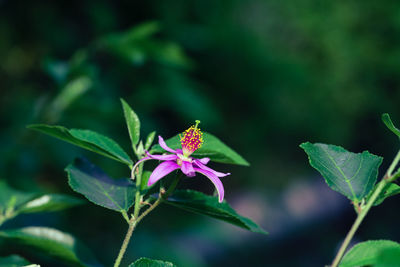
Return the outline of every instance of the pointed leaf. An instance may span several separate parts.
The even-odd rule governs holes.
[[[204,132],[203,135],[204,142],[201,148],[195,151],[192,156],[196,158],[209,157],[212,161],[231,164],[235,164],[240,165],[249,166],[249,163],[242,157],[212,134]],[[167,145],[173,149],[177,149],[181,148],[181,145],[179,135],[166,140]],[[164,153],[165,151],[158,145],[154,145],[152,149],[151,148],[151,153]]]
[[[388,129],[390,130],[400,138],[400,130],[394,126],[394,125],[388,113],[384,113],[383,115],[382,113],[382,120]]]
[[[320,172],[329,186],[334,190],[344,195],[353,201],[358,201],[369,194],[376,181],[379,167],[382,162],[382,158],[365,151],[361,153],[353,153],[346,150],[339,146],[322,144],[318,143],[314,144],[308,142],[300,145],[300,147],[308,154],[310,165]]]
[[[78,139],[97,146],[103,149],[113,156],[118,160],[131,166],[133,162],[123,149],[113,140],[105,136],[90,130],[71,129],[70,134],[74,137]]]
[[[101,266],[93,256],[90,251],[72,236],[55,229],[44,227],[27,227],[25,228],[10,230],[5,230],[0,232],[0,247],[15,250],[27,252],[32,257],[40,257],[55,258],[66,263],[72,264],[75,266]]]
[[[178,190],[169,197],[165,202],[166,203],[179,208],[192,212],[209,216],[232,224],[256,233],[269,234],[255,223],[251,220],[236,213],[236,211],[230,207],[230,206],[226,201],[219,203],[217,198],[210,196],[204,194],[200,192],[191,190]]]
[[[145,144],[145,150],[148,150],[151,146],[154,140],[154,139],[156,132],[154,131],[152,132],[147,136]]]
[[[133,263],[128,266],[131,267],[176,267],[176,265],[170,262],[163,261],[159,260],[155,260],[147,258],[140,258]]]
[[[29,262],[23,258],[17,255],[11,255],[9,256],[0,258],[0,267],[16,267],[25,266],[30,264],[30,262]]]
[[[133,205],[136,188],[131,179],[126,178],[114,179],[110,177],[99,168],[85,159],[76,159],[73,164],[70,164],[66,169],[69,179],[69,184],[73,190],[84,195],[89,200],[94,203],[103,207],[122,212],[122,211],[126,211]]]
[[[136,114],[126,102],[121,98],[121,101],[123,108],[125,118],[129,134],[132,145],[134,147],[138,144],[140,137],[140,122],[138,117]]]
[[[400,194],[400,186],[396,185],[398,184],[391,183],[387,185],[386,185],[378,197],[375,201],[374,206],[380,205],[386,198],[399,194]],[[371,194],[367,197],[369,198],[371,195]],[[374,191],[373,189],[372,192]]]
[[[40,124],[33,125],[29,125],[28,128],[36,130],[43,133],[54,137],[91,151],[97,153],[128,165],[132,165],[133,162],[120,146],[114,141],[107,137],[92,131],[86,130],[72,129],[70,130],[64,127],[60,126],[56,126]]]
[[[342,267],[351,267],[371,265],[375,266],[375,264],[379,262],[379,259],[382,252],[388,249],[394,249],[400,252],[400,244],[389,240],[373,240],[371,241],[362,242],[356,245],[347,252],[343,258],[339,266]]]
[[[8,219],[12,218],[19,214],[24,213],[47,212],[60,210],[72,207],[77,205],[84,204],[83,201],[74,197],[60,194],[51,194],[33,193],[25,192],[13,189],[7,185],[4,181],[0,181],[0,211],[7,211],[11,212]]]
[[[38,194],[25,192],[13,189],[6,184],[5,181],[0,181],[0,210],[4,211],[7,209],[14,209],[18,206],[34,198],[34,197]]]
[[[40,196],[29,201],[18,207],[16,210],[17,213],[26,213],[45,212],[56,211],[61,210],[75,206],[84,204],[85,202],[80,199],[70,196],[59,194],[47,194]]]

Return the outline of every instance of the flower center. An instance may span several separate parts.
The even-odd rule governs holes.
[[[192,158],[186,156],[181,154],[176,154],[178,155],[177,164],[180,166],[182,166],[183,161],[190,162],[190,163],[192,162]]]
[[[183,131],[183,136],[180,136],[180,139],[182,147],[183,155],[186,157],[190,156],[193,152],[199,148],[200,148],[203,143],[203,134],[198,127],[198,124],[201,122],[198,120],[196,120],[196,124],[187,129],[184,133]]]

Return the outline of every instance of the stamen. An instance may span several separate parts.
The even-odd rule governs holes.
[[[203,134],[198,127],[198,126],[200,122],[199,120],[195,120],[196,124],[188,129],[183,133],[183,136],[180,136],[180,139],[184,156],[188,156],[194,152],[196,150],[200,148],[203,142]]]

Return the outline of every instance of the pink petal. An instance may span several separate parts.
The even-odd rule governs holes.
[[[201,161],[196,159],[195,161],[194,159],[194,163],[200,168],[207,171],[211,172],[218,177],[224,177],[228,175],[230,175],[230,173],[224,173],[216,171],[208,167],[201,163]]]
[[[224,190],[223,185],[219,178],[214,174],[213,173],[203,169],[198,168],[194,168],[195,171],[201,173],[211,180],[212,184],[213,183],[217,190],[219,196],[219,200],[220,204],[223,200],[224,196]]]
[[[149,180],[147,185],[150,186],[173,171],[180,168],[180,167],[178,164],[173,161],[165,161],[157,166],[152,173],[149,178]]]
[[[174,160],[178,159],[178,156],[174,154],[164,155],[153,155],[146,151],[147,156],[152,159],[165,161],[166,160]]]
[[[191,162],[186,161],[182,161],[181,169],[184,174],[189,177],[191,177],[195,176],[195,170],[194,170]]]
[[[167,146],[164,140],[160,135],[159,137],[159,145],[165,150],[172,153],[176,153],[176,151],[172,149]]]
[[[201,159],[196,159],[196,161],[198,161],[205,165],[208,164],[208,163],[210,160],[211,159],[206,157]]]

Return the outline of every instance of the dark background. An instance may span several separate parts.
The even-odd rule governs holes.
[[[128,176],[128,170],[120,164],[26,129],[27,124],[40,122],[94,130],[114,138],[129,152],[130,145],[119,100],[122,96],[141,117],[143,137],[153,130],[166,138],[184,130],[200,118],[202,129],[216,135],[246,158],[251,164],[250,168],[217,164],[211,166],[233,175],[223,178],[227,201],[242,214],[251,217],[271,233],[268,237],[253,234],[215,220],[164,207],[156,211],[137,228],[123,264],[127,264],[140,256],[169,260],[183,266],[320,266],[330,263],[355,217],[354,211],[346,198],[330,190],[318,173],[309,166],[305,153],[297,146],[304,141],[319,142],[340,145],[355,153],[367,150],[385,158],[380,174],[387,168],[398,148],[398,140],[381,124],[380,115],[389,111],[395,123],[400,124],[399,100],[400,96],[400,6],[396,0],[334,1],[309,0],[295,1],[213,1],[11,1],[1,0],[0,6],[0,178],[22,190],[67,193],[77,195],[67,185],[64,169],[76,156],[85,155],[115,177]],[[78,236],[106,266],[112,266],[126,230],[126,224],[117,213],[89,204],[66,212],[25,216],[3,225],[9,228],[24,225],[41,225],[54,227]],[[400,241],[398,204],[400,200],[395,197],[372,210],[356,235],[355,242],[371,239],[388,239]],[[206,179],[201,178],[181,184],[212,194],[213,187]]]

